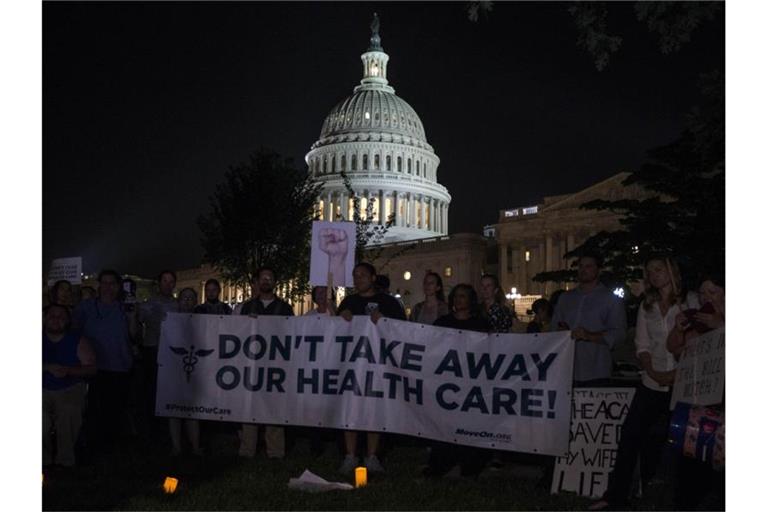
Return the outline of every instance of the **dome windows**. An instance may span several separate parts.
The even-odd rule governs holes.
[[[346,171],[346,155],[342,155],[340,164],[341,166],[341,170],[342,172]]]
[[[356,171],[357,169],[357,155],[355,155],[353,154],[351,158],[351,169],[352,171]]]
[[[397,158],[397,172],[402,172],[402,158],[403,157],[399,156]]]
[[[366,111],[364,114],[364,116],[366,120],[370,120],[371,116],[370,117],[370,112]]]
[[[380,156],[379,154],[375,154],[374,157],[374,168],[375,170],[379,170],[380,168]]]
[[[419,176],[420,176],[420,161],[417,160],[416,163],[416,175]]]
[[[391,163],[392,165],[391,157],[392,156],[388,155],[386,157],[386,169],[387,171],[391,171],[392,169]]]
[[[412,174],[412,162],[411,158],[408,158],[407,163],[407,172],[408,174]]]
[[[362,158],[362,170],[368,170],[368,155],[366,154],[364,154]]]

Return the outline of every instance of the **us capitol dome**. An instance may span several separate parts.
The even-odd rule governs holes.
[[[412,107],[397,95],[386,79],[389,57],[381,46],[378,18],[375,14],[371,27],[372,34],[369,48],[361,56],[363,67],[363,78],[351,95],[334,106],[323,123],[319,139],[312,145],[305,158],[309,170],[323,186],[316,208],[321,220],[352,220],[352,201],[340,175],[343,170],[348,177],[355,195],[361,198],[361,214],[364,214],[367,204],[373,203],[373,221],[384,225],[391,216],[395,217],[383,243],[432,237],[448,233],[448,213],[451,197],[446,188],[437,182],[437,171],[440,160],[427,140],[422,122]]]

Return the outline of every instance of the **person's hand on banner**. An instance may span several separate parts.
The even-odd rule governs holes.
[[[570,330],[570,326],[565,322],[563,321],[559,321],[558,324],[557,329],[561,331],[566,330]]]
[[[378,309],[374,309],[376,310],[372,311],[370,317],[372,322],[375,324],[384,316]]]
[[[343,318],[347,321],[351,321],[353,317],[352,312],[346,309],[339,313],[339,316]]]

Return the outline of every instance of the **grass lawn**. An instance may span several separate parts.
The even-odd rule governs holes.
[[[296,437],[284,461],[267,460],[262,451],[254,460],[237,458],[237,438],[234,424],[204,425],[203,435],[207,442],[207,456],[170,458],[166,438],[151,447],[134,440],[123,444],[114,453],[101,455],[73,470],[54,470],[48,473],[43,488],[43,510],[585,510],[590,501],[573,495],[550,495],[548,490],[537,488],[538,467],[510,464],[497,471],[485,470],[478,480],[427,480],[419,474],[427,459],[426,449],[404,438],[391,439],[383,460],[387,474],[371,477],[367,487],[350,491],[334,491],[315,494],[291,490],[287,486],[289,478],[298,477],[306,468],[327,480],[352,482],[352,478],[336,473],[341,457],[333,440],[326,443],[323,455],[317,458],[311,454],[309,440],[304,437]],[[658,496],[635,505],[643,510],[670,509],[670,504]],[[164,476],[176,476],[180,481],[177,493],[171,496],[164,495],[161,488]]]

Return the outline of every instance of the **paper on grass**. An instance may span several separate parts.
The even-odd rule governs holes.
[[[334,490],[350,490],[354,488],[351,484],[339,482],[330,482],[316,475],[309,470],[305,470],[299,478],[292,478],[289,480],[288,487],[292,489],[313,492],[322,492]]]

